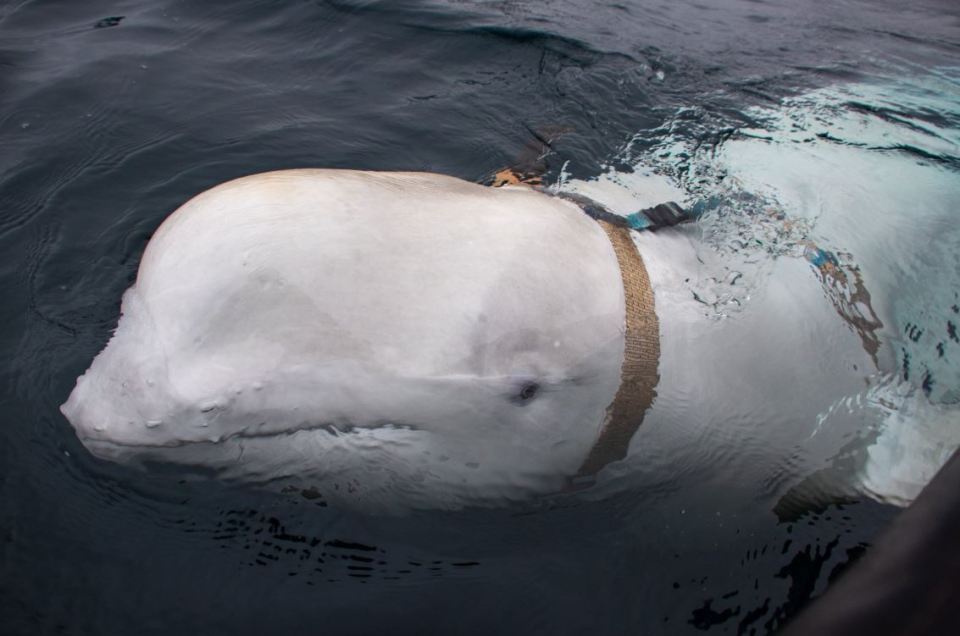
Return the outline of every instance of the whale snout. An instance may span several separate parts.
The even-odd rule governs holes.
[[[66,402],[59,409],[71,424],[81,442],[96,455],[103,455],[102,449],[109,447],[140,447],[169,445],[162,432],[163,418],[156,416],[144,416],[131,407],[131,400],[124,385],[112,391],[99,387],[95,381],[85,375],[79,378],[76,386]],[[115,458],[116,452],[110,452],[110,458]]]
[[[115,460],[134,455],[140,450],[172,448],[199,442],[219,442],[228,434],[221,422],[222,410],[220,403],[211,401],[194,404],[179,397],[156,373],[137,364],[122,364],[117,361],[112,343],[84,375],[80,376],[68,399],[60,406],[60,410],[73,427],[78,438],[93,454]]]

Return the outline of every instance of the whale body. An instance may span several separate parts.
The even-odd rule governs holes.
[[[578,491],[600,476],[592,497],[629,487],[631,476],[671,479],[694,470],[709,478],[727,459],[783,492],[789,485],[783,457],[810,456],[794,478],[814,472],[811,488],[787,499],[817,504],[826,482],[829,500],[856,491],[881,500],[907,505],[955,446],[949,412],[903,403],[891,412],[889,391],[869,378],[892,367],[889,347],[876,350],[842,302],[846,288],[801,257],[772,260],[768,284],[752,286],[744,311],[729,320],[712,318],[700,293],[737,280],[738,272],[719,283],[695,225],[618,236],[574,202],[521,185],[492,188],[437,174],[294,169],[250,176],[215,187],[189,201],[165,220],[145,249],[135,284],[124,295],[118,328],[61,408],[87,449],[101,458],[144,467],[163,464],[229,481],[301,494],[368,511],[500,505],[545,494]],[[566,183],[569,192],[621,216],[642,207],[637,192],[662,200],[680,196],[657,179],[636,172]],[[847,430],[876,430],[878,418],[888,419],[854,471],[824,470]],[[649,291],[645,337],[654,345],[638,352],[635,326],[639,287]],[[629,372],[639,355],[647,365],[646,387]],[[860,415],[843,406],[862,395],[867,405]],[[625,254],[645,273],[638,280]],[[927,424],[917,428],[913,411]]]
[[[601,227],[570,202],[523,187],[489,188],[442,175],[293,169],[245,177],[203,192],[168,217],[148,243],[134,284],[124,295],[118,328],[61,408],[82,441],[96,456],[127,463],[169,462],[210,471],[223,478],[378,506],[448,507],[516,500],[561,489],[582,464],[604,426],[606,411],[617,393],[624,354],[625,295],[615,251]]]

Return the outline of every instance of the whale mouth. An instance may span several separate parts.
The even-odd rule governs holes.
[[[82,444],[96,455],[100,456],[94,449],[111,449],[115,451],[102,456],[117,456],[117,451],[174,449],[207,445],[212,446],[221,446],[234,442],[241,442],[247,440],[261,440],[285,438],[304,433],[323,432],[335,437],[354,434],[360,431],[393,430],[422,431],[421,427],[412,424],[388,421],[369,424],[357,425],[349,422],[339,423],[328,423],[301,426],[289,429],[270,431],[240,431],[214,438],[198,439],[175,439],[164,442],[141,441],[131,442],[119,441],[115,439],[105,439],[101,437],[78,436]]]

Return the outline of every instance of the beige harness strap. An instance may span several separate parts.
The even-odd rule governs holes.
[[[592,477],[609,463],[622,459],[627,455],[629,443],[641,424],[645,414],[656,396],[656,389],[659,379],[658,369],[660,353],[658,320],[654,310],[654,294],[642,259],[632,239],[630,230],[602,221],[597,221],[609,237],[617,258],[624,288],[626,312],[625,321],[625,350],[621,373],[621,383],[612,403],[608,406],[602,430],[578,472],[576,478]]]

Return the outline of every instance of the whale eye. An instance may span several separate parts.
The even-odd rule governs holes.
[[[530,381],[531,382],[524,382],[519,388],[516,394],[516,401],[523,403],[527,403],[535,397],[539,391],[540,387],[538,383]]]

